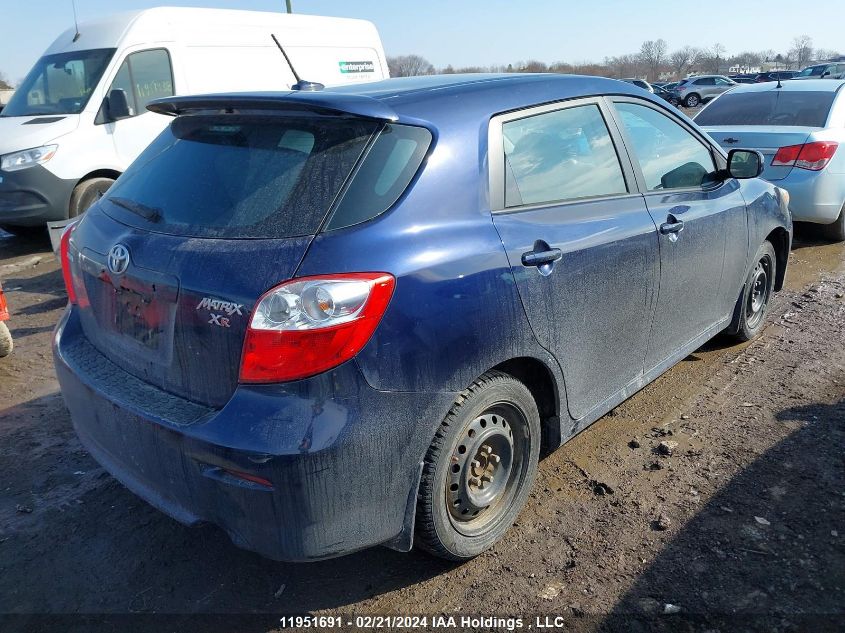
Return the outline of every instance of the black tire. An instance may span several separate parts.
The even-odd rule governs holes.
[[[436,556],[455,561],[464,561],[481,554],[501,538],[510,527],[523,507],[535,478],[540,450],[540,419],[536,404],[527,386],[506,374],[491,370],[461,393],[439,428],[426,455],[417,502],[415,541],[420,547]]]
[[[701,99],[699,95],[695,93],[692,93],[685,98],[683,102],[684,106],[688,108],[696,107],[701,104]]]
[[[91,207],[109,188],[115,181],[109,178],[92,178],[79,183],[73,190],[70,201],[68,218],[73,218],[79,216]]]
[[[0,321],[0,358],[7,356],[13,351],[13,340],[10,332],[5,322],[6,321]]]
[[[845,203],[843,206],[837,219],[833,223],[826,225],[822,225],[822,231],[825,238],[836,242],[845,241]]]
[[[757,336],[763,327],[770,304],[777,270],[777,261],[774,248],[770,242],[764,241],[757,252],[750,270],[746,277],[743,287],[735,307],[733,320],[727,329],[727,333],[738,341],[748,341]]]

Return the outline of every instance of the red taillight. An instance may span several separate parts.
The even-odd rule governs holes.
[[[824,169],[833,157],[838,147],[838,142],[820,141],[807,143],[802,145],[793,145],[780,148],[772,160],[772,166],[792,166],[803,169],[817,171]]]
[[[270,290],[261,297],[251,315],[244,345],[239,381],[247,383],[283,382],[312,376],[337,366],[355,356],[370,339],[389,303],[395,284],[395,277],[385,273],[347,273],[323,276],[305,277],[288,281]]]
[[[60,258],[63,277],[69,301],[73,304],[77,304],[77,298],[73,283],[73,277],[71,269],[70,254],[70,240],[73,232],[78,224],[74,223],[66,228],[62,235],[60,243]]]

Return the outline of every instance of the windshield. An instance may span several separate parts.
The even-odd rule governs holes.
[[[116,49],[93,49],[43,56],[32,68],[0,115],[4,117],[30,116],[46,114],[76,114],[82,111],[103,74]]]
[[[823,127],[826,121],[836,93],[832,91],[792,91],[776,90],[771,92],[761,93],[757,92],[727,93],[715,100],[695,117],[696,124],[703,126],[746,125],[761,125]]]

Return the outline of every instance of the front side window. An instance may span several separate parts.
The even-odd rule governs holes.
[[[710,181],[716,167],[710,150],[683,127],[663,114],[651,108],[633,103],[622,102],[615,104],[623,125],[633,146],[633,153],[638,160],[648,191],[699,187]]]
[[[591,104],[536,115],[503,123],[502,129],[504,144],[506,179],[505,207],[572,200],[592,197],[625,194],[627,190],[623,172],[607,126],[597,105]]]
[[[174,95],[173,79],[169,54],[165,49],[155,49],[131,54],[125,59],[109,89],[109,93],[113,90],[119,89],[125,91],[132,116],[146,112],[146,106],[151,100]]]
[[[78,114],[84,109],[103,74],[115,51],[114,49],[94,49],[89,50],[47,55],[38,60],[14,94],[0,116],[8,117],[62,114]]]

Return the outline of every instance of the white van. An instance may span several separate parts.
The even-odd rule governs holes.
[[[63,33],[39,59],[0,114],[0,226],[12,231],[77,216],[89,207],[168,124],[169,117],[147,111],[145,105],[153,99],[174,95],[247,91],[289,90],[297,79],[270,35],[275,35],[300,78],[330,86],[388,78],[387,64],[378,32],[373,24],[362,20],[230,10],[163,7],[116,15],[83,23]]]

